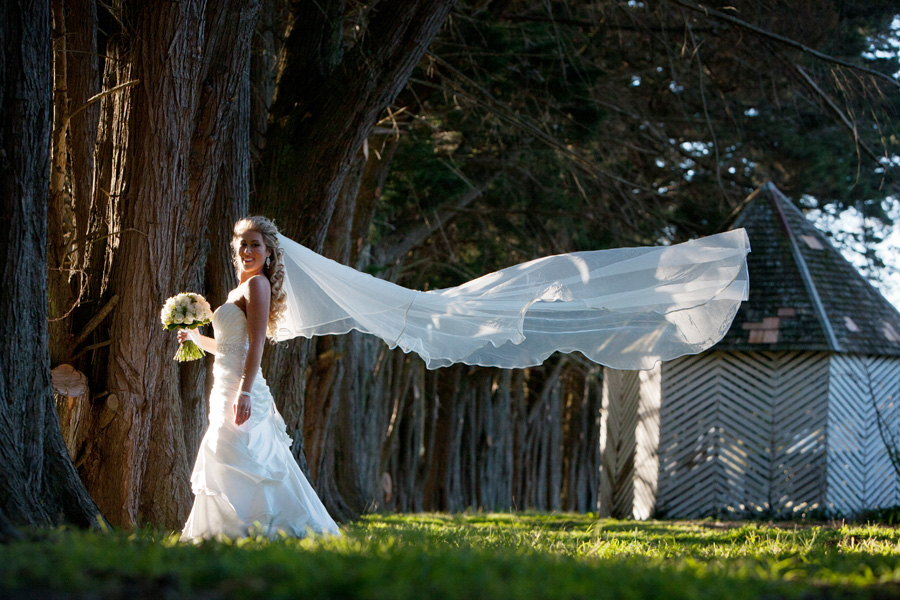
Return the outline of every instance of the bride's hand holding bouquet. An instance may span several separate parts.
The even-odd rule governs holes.
[[[182,293],[167,299],[160,313],[161,322],[166,330],[193,330],[211,322],[212,311],[208,302],[203,296],[193,293]],[[202,358],[205,354],[201,348],[188,338],[189,334],[179,331],[178,339],[181,343],[174,359],[180,362],[196,360]]]

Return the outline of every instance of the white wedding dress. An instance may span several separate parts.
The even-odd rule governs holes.
[[[271,537],[283,534],[294,537],[302,537],[310,533],[340,535],[340,531],[295,461],[289,450],[292,439],[287,435],[285,423],[275,407],[273,398],[261,373],[257,374],[251,392],[251,418],[240,426],[234,424],[233,404],[239,388],[248,342],[246,317],[238,306],[227,302],[216,310],[212,319],[216,342],[216,356],[213,370],[214,382],[209,401],[209,425],[201,443],[191,479],[195,500],[189,517],[182,532],[182,540],[195,540],[223,535],[233,538],[255,533]]]

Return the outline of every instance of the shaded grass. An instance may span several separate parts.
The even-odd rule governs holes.
[[[900,598],[900,531],[890,526],[774,524],[702,521],[659,521],[643,522],[600,520],[582,514],[474,513],[466,514],[371,515],[343,527],[344,538],[286,539],[271,541],[261,538],[209,541],[197,546],[179,543],[175,534],[154,531],[126,532],[88,532],[63,529],[29,531],[27,540],[0,547],[0,597],[87,598],[333,598],[402,599],[485,598],[492,600],[544,598],[727,598],[731,600],[766,598]]]

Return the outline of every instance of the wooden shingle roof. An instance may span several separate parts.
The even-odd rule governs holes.
[[[771,183],[767,183],[755,192],[733,225],[747,230],[752,250],[748,258],[750,281],[749,300],[743,304],[731,328],[722,341],[715,346],[716,350],[764,351],[771,350],[816,350],[875,355],[900,356],[900,313],[832,245],[825,235],[811,224],[798,208]]]

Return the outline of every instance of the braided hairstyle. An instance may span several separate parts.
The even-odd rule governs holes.
[[[234,226],[232,244],[233,258],[236,268],[239,274],[241,262],[238,255],[239,241],[239,236],[243,233],[250,231],[259,233],[262,237],[267,249],[272,252],[271,259],[266,261],[263,272],[271,284],[271,299],[267,325],[267,337],[273,340],[277,329],[277,324],[285,309],[285,293],[282,288],[284,282],[285,272],[283,260],[283,250],[280,246],[277,239],[278,229],[272,221],[262,216],[250,216],[238,220]]]

